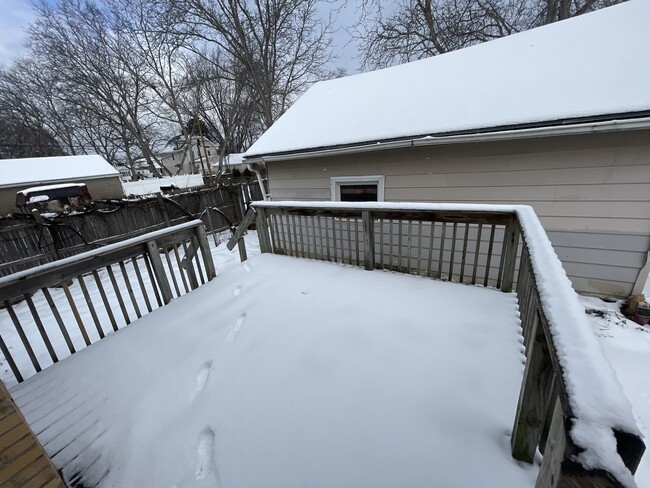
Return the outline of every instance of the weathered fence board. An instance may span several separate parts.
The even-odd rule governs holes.
[[[258,182],[214,187],[205,187],[188,192],[177,193],[164,197],[160,194],[143,198],[96,202],[94,209],[82,212],[45,217],[39,215],[21,214],[0,218],[0,276],[6,276],[12,273],[50,262],[109,244],[198,218],[204,221],[211,233],[220,232],[240,222],[243,217],[242,209],[246,208],[251,200],[261,198]]]

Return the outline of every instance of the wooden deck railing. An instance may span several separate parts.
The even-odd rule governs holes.
[[[146,314],[214,278],[216,274],[203,223],[199,219],[110,245],[5,277],[0,279],[0,312],[9,316],[23,350],[15,343],[10,347],[6,333],[0,336],[0,348],[18,383],[26,377],[42,370],[45,365],[58,362],[60,358],[72,354]],[[28,357],[33,369],[26,370],[18,365],[15,357]],[[24,327],[24,320],[37,327],[38,334],[30,337],[27,331],[34,329]],[[65,345],[63,351],[52,338],[53,333],[61,336]],[[22,307],[26,317],[22,321],[15,309],[18,305]],[[35,294],[39,294],[41,306],[36,305]],[[39,350],[46,351],[46,356],[39,357]]]
[[[616,416],[582,418],[578,408],[585,400],[578,395],[576,384],[586,381],[570,369],[566,358],[560,357],[559,332],[571,334],[571,327],[589,327],[583,314],[575,325],[570,317],[563,317],[556,302],[541,297],[538,283],[545,282],[555,290],[563,304],[580,306],[566,276],[563,281],[551,272],[561,266],[549,242],[531,242],[539,232],[545,237],[541,225],[529,207],[440,205],[390,205],[281,202],[255,202],[228,244],[231,249],[239,242],[242,259],[246,258],[242,235],[252,223],[256,223],[261,251],[362,266],[369,270],[385,269],[450,281],[494,287],[505,292],[516,291],[526,349],[526,365],[511,439],[513,458],[531,463],[538,448],[544,455],[536,484],[537,488],[560,487],[622,487],[630,485],[612,465],[619,461],[628,469],[630,480],[637,467],[645,448],[630,410],[619,414],[628,422],[617,424],[610,419]],[[607,431],[615,438],[616,447],[603,458],[573,433],[573,427],[580,424]],[[629,405],[614,375],[588,379],[592,385],[602,384],[604,395],[618,395]],[[531,259],[531,251],[535,246],[551,252],[554,262],[539,265]],[[593,376],[609,366],[602,353],[599,358],[585,356],[587,362],[594,361]],[[584,452],[599,459],[591,464],[601,466],[589,469],[579,459]],[[521,220],[525,214],[529,222]]]

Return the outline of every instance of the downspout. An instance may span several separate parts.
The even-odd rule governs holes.
[[[247,164],[247,168],[256,174],[258,183],[262,192],[263,200],[267,201],[269,200],[268,196],[260,170],[258,168],[257,164]]]

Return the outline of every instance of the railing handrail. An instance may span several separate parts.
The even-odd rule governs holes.
[[[538,218],[530,206],[509,205],[412,203],[260,201],[252,203],[262,252],[274,252],[267,220],[271,215],[314,215],[363,219],[365,239],[366,252],[375,253],[373,218],[402,218],[423,221],[481,223],[486,219],[491,222],[515,223],[506,228],[504,243],[508,270],[503,274],[514,273],[518,239],[521,234],[523,260],[528,258],[533,279],[526,283],[525,293],[518,293],[520,308],[527,306],[521,294],[537,296],[535,327],[543,341],[534,354],[535,337],[529,340],[527,348],[527,370],[522,387],[513,436],[513,456],[531,462],[538,444],[543,451],[548,436],[556,436],[551,443],[555,451],[553,465],[542,466],[537,486],[556,486],[557,476],[549,474],[565,462],[584,469],[582,473],[566,475],[585,478],[574,486],[593,486],[587,478],[597,471],[600,478],[607,478],[615,486],[634,486],[633,474],[645,449],[631,406],[612,368],[604,356],[577,296]],[[608,445],[593,449],[593,435],[609,436]],[[523,408],[531,401],[530,389],[540,389],[533,412]],[[535,384],[544,367],[548,367],[547,384]],[[510,291],[511,282],[505,278],[501,290]],[[374,269],[374,258],[366,260],[366,269]],[[555,397],[559,398],[559,414],[555,414]],[[533,441],[525,438],[532,435]]]
[[[82,273],[92,272],[103,264],[116,262],[136,256],[145,251],[147,242],[154,240],[161,247],[173,242],[183,235],[188,235],[204,224],[199,219],[173,226],[85,252],[22,271],[0,278],[0,303],[39,289],[56,284]],[[103,263],[97,263],[99,259]]]

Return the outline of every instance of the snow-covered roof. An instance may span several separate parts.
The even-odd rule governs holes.
[[[478,130],[499,127],[650,110],[650,65],[641,55],[650,49],[650,1],[632,0],[623,4],[446,54],[381,70],[316,83],[245,153],[246,157],[277,153],[410,137]]]
[[[36,183],[65,182],[79,182],[79,180],[85,180],[103,177],[114,176],[119,177],[119,172],[100,155],[81,155],[79,156],[65,156],[34,158],[0,160],[0,187],[11,187]]]

